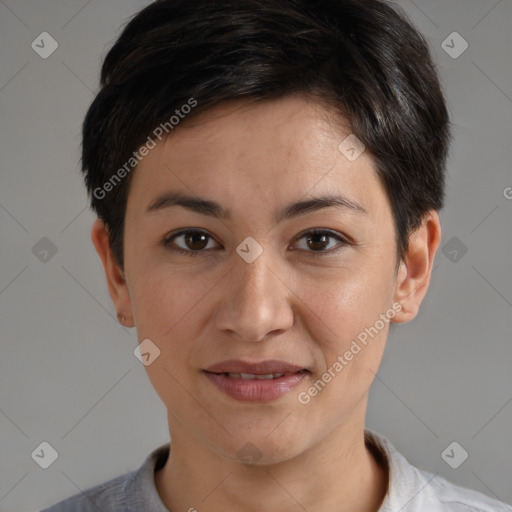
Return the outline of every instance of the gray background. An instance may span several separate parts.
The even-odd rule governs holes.
[[[1,324],[0,413],[0,510],[6,512],[33,511],[139,466],[148,452],[168,440],[165,410],[147,379],[144,367],[132,354],[137,344],[135,329],[126,330],[116,322],[99,259],[89,238],[92,220],[79,168],[80,124],[97,88],[100,63],[128,17],[148,3],[143,1],[55,0],[0,0],[0,112],[2,121],[0,215],[2,233],[0,291]],[[440,212],[443,229],[442,251],[437,254],[430,288],[418,317],[408,324],[392,327],[384,361],[372,389],[367,425],[388,437],[412,464],[512,504],[512,199],[511,145],[512,95],[512,2],[508,0],[404,0],[399,2],[430,42],[446,89],[455,132],[448,170],[447,207]],[[447,466],[440,453],[453,441],[458,441],[470,456],[457,470]],[[58,450],[59,458],[45,471],[30,456],[43,440]],[[46,30],[60,46],[45,60],[30,47],[33,40]],[[451,58],[440,45],[455,30],[470,44],[459,58]],[[51,240],[58,251],[42,262],[32,249],[43,236]]]

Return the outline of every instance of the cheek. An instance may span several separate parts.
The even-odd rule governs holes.
[[[188,314],[194,314],[194,309],[206,292],[203,286],[199,291],[194,283],[198,281],[192,276],[188,277],[182,269],[164,269],[148,264],[145,270],[138,272],[130,287],[130,292],[137,328],[141,335],[163,339],[166,333],[171,334],[173,328],[178,327],[186,318]]]
[[[385,310],[389,308],[392,295],[391,283],[384,272],[380,274],[362,269],[349,268],[338,272],[334,271],[312,281],[302,281],[300,296],[307,298],[307,304],[318,316],[322,321],[328,332],[332,333],[333,339],[347,339],[357,335],[365,327],[373,324]]]
[[[130,292],[136,327],[139,340],[149,339],[160,349],[160,355],[152,365],[146,367],[148,374],[152,380],[164,382],[167,387],[172,380],[170,374],[178,379],[187,373],[191,350],[195,347],[192,341],[200,336],[202,318],[201,313],[209,288],[204,286],[204,281],[194,278],[181,270],[160,269],[155,265],[146,267],[152,269],[140,272],[132,284]]]
[[[328,387],[334,388],[349,383],[354,392],[361,391],[367,388],[373,379],[382,358],[389,327],[389,320],[395,315],[391,307],[392,287],[384,268],[380,273],[351,268],[338,272],[331,272],[328,278],[317,279],[313,282],[304,281],[299,293],[301,297],[307,297],[306,307],[315,314],[309,313],[310,322],[308,328],[315,342],[316,360],[323,363],[318,369],[320,375],[330,371],[330,375],[337,375],[331,380],[338,383]]]
[[[203,286],[194,286],[194,280],[176,272],[157,272],[153,269],[151,273],[146,273],[145,277],[139,279],[139,285],[134,288],[132,297],[138,340],[150,339],[159,349],[159,356],[149,365],[145,369],[153,387],[169,411],[178,411],[187,408],[193,410],[197,407],[187,391],[190,387],[191,372],[196,372],[197,368],[193,367],[191,356],[194,346],[193,340],[199,339],[201,330],[201,310],[204,305],[203,301],[208,289]]]

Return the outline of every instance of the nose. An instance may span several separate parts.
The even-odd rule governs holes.
[[[295,294],[286,283],[287,280],[283,270],[272,256],[271,250],[267,248],[253,262],[249,263],[237,255],[232,269],[225,278],[224,286],[222,286],[220,302],[217,312],[216,327],[224,332],[228,331],[242,341],[262,341],[271,336],[280,335],[293,325],[294,317],[291,299]]]

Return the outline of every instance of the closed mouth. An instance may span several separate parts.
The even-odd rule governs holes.
[[[218,375],[223,375],[230,378],[234,379],[251,380],[264,380],[277,379],[282,377],[286,377],[291,375],[295,375],[301,373],[308,372],[308,370],[300,370],[296,372],[285,372],[262,374],[244,373],[222,372],[211,372],[204,370],[208,373],[214,373]]]

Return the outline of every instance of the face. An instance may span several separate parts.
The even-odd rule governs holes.
[[[404,296],[412,289],[411,272],[403,265],[395,276],[396,239],[391,206],[367,151],[351,162],[337,147],[351,132],[319,105],[294,96],[250,106],[240,102],[228,103],[200,115],[163,140],[139,163],[130,187],[125,220],[124,275],[115,285],[109,284],[116,307],[134,320],[139,341],[149,339],[161,353],[146,369],[151,382],[169,412],[170,431],[182,431],[227,459],[236,460],[248,440],[257,448],[261,463],[281,461],[299,455],[340,429],[362,428],[368,392],[383,355],[390,322],[407,321]],[[176,204],[176,193],[215,203],[195,207]],[[316,202],[310,200],[338,196],[339,202]],[[408,298],[419,306],[422,296],[417,292]],[[228,366],[227,360],[250,366]]]

